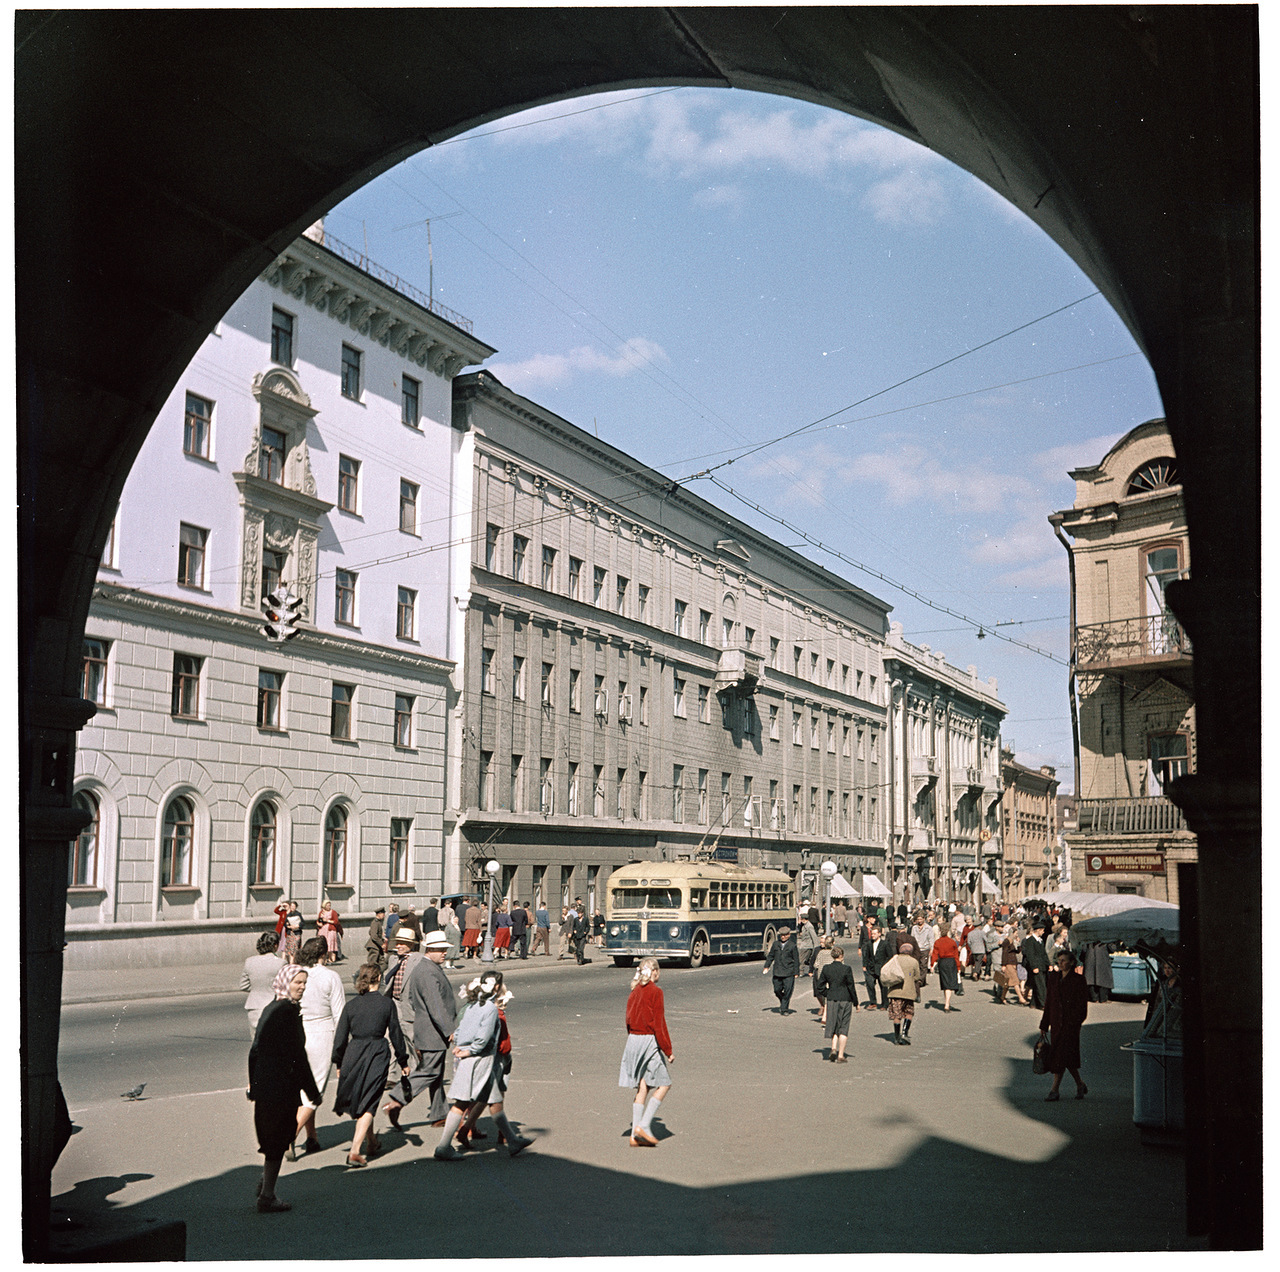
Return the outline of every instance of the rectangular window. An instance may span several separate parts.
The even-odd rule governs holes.
[[[188,392],[186,396],[183,449],[186,454],[208,460],[210,452],[212,402]]]
[[[570,762],[569,767],[568,796],[568,815],[574,817],[581,816],[580,795],[580,787],[579,764],[575,762]]]
[[[262,556],[261,596],[264,598],[276,594],[280,588],[286,559],[286,554],[264,549]]]
[[[554,664],[543,662],[541,666],[541,705],[548,708],[553,707]]]
[[[283,484],[283,474],[287,449],[287,438],[285,434],[275,429],[263,426],[259,442],[258,473],[259,478],[277,484]]]
[[[643,821],[648,819],[648,804],[647,771],[638,771],[636,816]]]
[[[683,637],[685,633],[685,622],[687,607],[687,603],[680,600],[674,600],[674,633],[676,636]]]
[[[607,717],[608,711],[608,695],[603,686],[604,682],[603,676],[596,674],[594,678],[594,687],[593,708],[594,714],[598,717]]]
[[[809,820],[808,825],[810,834],[816,834],[820,832],[820,827],[818,821],[818,787],[811,787],[809,801]]]
[[[793,672],[796,677],[800,677],[802,673],[803,649],[800,645],[793,646]]]
[[[747,829],[757,825],[753,796],[753,779],[749,776],[743,776],[743,824]]]
[[[351,513],[358,513],[359,461],[345,455],[340,455],[338,491],[338,506],[341,510]]]
[[[835,794],[834,790],[828,789],[826,793],[826,813],[825,832],[829,835],[834,835],[836,832],[835,819]]]
[[[703,610],[699,610],[698,639],[700,643],[705,644],[709,643],[710,631],[710,627],[712,616],[710,612]]]
[[[639,723],[646,726],[649,724],[648,713],[648,691],[647,687],[641,686],[639,690],[638,709],[638,715]]]
[[[827,725],[827,751],[831,754],[835,754],[835,724],[833,720],[828,720]]]
[[[392,818],[391,823],[390,864],[390,882],[397,884],[405,884],[409,882],[409,847],[412,819]]]
[[[615,606],[615,612],[620,615],[625,615],[627,611],[627,596],[629,584],[629,579],[619,575],[616,579]]]
[[[835,688],[835,663],[833,659],[826,659],[826,684],[828,688]]]
[[[814,684],[819,683],[819,677],[818,673],[819,663],[819,657],[817,653],[810,653],[810,679]]]
[[[626,768],[617,768],[616,802],[616,819],[625,821],[626,813],[626,784],[627,772]]]
[[[878,764],[880,759],[880,736],[877,730],[872,729],[870,734],[871,752],[871,763]]]
[[[850,669],[847,664],[842,664],[841,675],[841,688],[843,692],[848,693],[849,689],[849,677]]]
[[[732,804],[732,799],[730,787],[731,779],[731,774],[722,772],[721,779],[721,826],[728,826],[731,820]]]
[[[733,648],[735,624],[733,618],[722,618],[722,648],[726,649]]]
[[[856,808],[856,815],[857,819],[856,828],[857,837],[866,837],[866,828],[864,822],[864,796],[860,793],[857,797]]]
[[[341,740],[352,740],[352,713],[354,697],[354,686],[333,682],[331,696],[331,721],[330,734],[331,738]]]
[[[769,643],[770,647],[769,662],[770,667],[774,669],[780,670],[780,639],[775,637],[769,637]]]
[[[577,669],[571,669],[569,673],[569,712],[577,713],[581,712],[580,692],[581,672]]]
[[[672,775],[672,820],[677,823],[683,823],[683,800],[684,766],[680,765],[673,765]]]
[[[419,486],[402,478],[400,484],[400,502],[399,525],[401,532],[412,535],[418,535],[418,506]]]
[[[492,752],[482,751],[480,755],[479,782],[479,805],[481,810],[489,811],[494,809]]]
[[[869,697],[872,702],[878,701],[877,696],[877,678],[873,673],[869,677]]]
[[[755,629],[748,627],[744,627],[744,646],[749,649],[754,649],[755,639]]]
[[[278,731],[281,727],[281,700],[284,674],[260,669],[258,679],[257,728]]]
[[[493,695],[495,691],[494,670],[493,662],[494,656],[494,650],[487,648],[481,648],[481,682],[482,694]]]
[[[869,800],[869,837],[873,839],[878,838],[879,834],[878,825],[877,802],[877,798],[873,796]]]
[[[394,745],[399,748],[410,750],[413,746],[413,710],[415,699],[411,696],[397,694],[395,698],[394,719]]]
[[[399,639],[410,640],[415,639],[416,619],[416,609],[417,591],[399,586],[397,602],[397,635]]]
[[[203,658],[175,653],[173,667],[171,714],[175,717],[189,719],[199,719],[200,697],[200,680]]]
[[[708,824],[708,785],[709,771],[705,769],[699,769],[698,774],[698,823],[704,825]]]
[[[415,429],[419,428],[420,414],[420,382],[404,374],[402,378],[402,423]]]
[[[628,692],[628,685],[626,681],[618,681],[618,717],[620,722],[632,723],[632,705],[630,696]]]
[[[770,815],[770,830],[780,830],[785,822],[778,792],[779,784],[777,780],[771,779],[769,785]]]
[[[553,591],[555,583],[555,564],[556,552],[554,548],[543,546],[542,551],[542,564],[541,587],[547,591]]]
[[[593,570],[593,604],[598,606],[601,605],[605,589],[607,571],[603,568],[598,566]]]
[[[277,307],[273,307],[271,327],[271,361],[289,367],[293,367],[294,316]]]
[[[603,785],[603,766],[597,765],[593,767],[593,789],[592,793],[593,805],[593,815],[598,818],[603,818],[605,814],[605,793]]]
[[[642,621],[646,621],[647,617],[647,608],[650,589],[644,585],[639,585],[637,596],[637,617]]]
[[[803,823],[801,817],[801,787],[793,784],[792,791],[791,824],[791,828],[798,833],[803,831]]]
[[[110,642],[92,638],[88,638],[83,641],[82,686],[82,697],[99,705],[105,705],[107,680],[108,658]]]
[[[512,662],[512,668],[513,672],[512,681],[513,700],[523,701],[525,697],[524,668],[525,661],[522,656],[514,655]]]
[[[819,748],[819,720],[816,715],[812,715],[810,721],[810,747],[815,750]]]
[[[335,577],[335,622],[342,625],[355,626],[357,574],[344,570],[337,570]]]
[[[361,370],[362,356],[361,352],[343,343],[342,347],[341,364],[341,392],[343,396],[355,400],[360,399],[361,389]]]
[[[865,732],[862,728],[858,728],[856,736],[856,758],[859,760],[865,760]]]
[[[701,723],[710,723],[709,692],[708,686],[703,685],[699,685],[698,690],[698,716]]]
[[[583,563],[580,559],[570,556],[569,563],[568,596],[574,600],[580,600],[581,582],[581,572]]]
[[[511,759],[509,795],[509,807],[512,812],[523,812],[523,755],[513,754]]]
[[[552,763],[551,758],[540,758],[539,787],[540,813],[545,816],[551,815],[554,811],[554,793],[551,769]]]
[[[206,547],[208,531],[185,523],[180,523],[180,530],[178,571],[177,582],[183,585],[196,588],[204,588]]]
[[[802,731],[802,718],[801,711],[793,711],[793,726],[792,730],[793,744],[799,746],[803,744]]]
[[[500,530],[499,526],[489,523],[486,528],[485,553],[485,569],[490,572],[495,572],[497,568],[497,559]]]
[[[525,579],[525,562],[528,545],[528,538],[514,534],[512,552],[512,577],[518,582],[524,583]]]
[[[771,705],[769,709],[769,735],[771,740],[778,741],[780,732],[779,719],[779,708],[775,705]]]
[[[673,681],[673,716],[685,719],[686,714],[685,697],[685,681],[676,676]]]

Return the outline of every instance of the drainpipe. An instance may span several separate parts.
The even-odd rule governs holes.
[[[1081,771],[1079,730],[1076,697],[1077,638],[1076,621],[1076,574],[1073,550],[1061,529],[1062,519],[1061,514],[1053,514],[1048,519],[1057,537],[1067,551],[1069,568],[1069,582],[1070,586],[1069,607],[1070,642],[1068,687],[1073,739],[1074,780],[1077,802],[1081,797]],[[1123,734],[1121,740],[1123,746]]]

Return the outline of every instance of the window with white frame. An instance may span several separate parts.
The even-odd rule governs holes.
[[[406,884],[410,882],[410,841],[412,826],[412,818],[392,818],[390,830],[390,848],[389,879],[392,884]]]
[[[399,526],[401,532],[416,536],[418,532],[418,501],[420,486],[402,478],[400,482]]]
[[[640,725],[646,726],[649,724],[648,711],[648,688],[642,685],[638,691],[638,721]]]
[[[489,522],[486,527],[485,551],[484,563],[486,571],[495,572],[497,568],[500,527]]]
[[[548,816],[554,813],[554,792],[552,776],[552,760],[543,756],[540,760],[539,785],[540,811],[542,815]]]
[[[637,598],[637,616],[640,621],[647,621],[647,614],[648,599],[650,592],[650,588],[644,585],[638,585]]]
[[[341,350],[341,394],[351,400],[359,400],[361,394],[362,364],[362,352],[344,343]]]
[[[732,777],[731,773],[722,772],[721,777],[721,825],[726,827],[730,824],[732,813],[732,806],[731,783]]]
[[[842,727],[842,755],[845,757],[850,757],[850,736],[851,730],[847,724]]]
[[[554,664],[543,662],[541,666],[541,706],[549,708],[554,706]]]
[[[333,682],[331,688],[331,738],[342,740],[352,740],[352,721],[355,686]]]
[[[348,876],[348,841],[349,815],[347,810],[342,804],[334,804],[326,815],[324,835],[323,881],[324,885],[346,885]]]
[[[355,514],[359,512],[359,487],[360,461],[346,455],[340,455],[339,460],[338,498],[337,503],[340,510]]]
[[[698,717],[700,722],[705,723],[710,723],[709,687],[705,685],[698,685]]]
[[[282,726],[282,690],[284,678],[283,673],[260,668],[258,676],[257,717],[257,728],[278,732]]]
[[[677,823],[682,823],[684,815],[683,805],[684,765],[673,765],[672,776],[672,820]]]
[[[479,779],[479,808],[484,811],[494,810],[493,773],[493,752],[483,751],[480,754]]]
[[[744,632],[743,643],[747,649],[754,649],[755,643],[755,638],[756,634],[754,629],[750,627],[744,627]]]
[[[205,588],[205,567],[208,530],[181,522],[180,529],[177,582],[184,586],[201,589]]]
[[[793,674],[797,677],[802,676],[803,654],[803,648],[799,645],[793,646]]]
[[[630,580],[623,576],[617,574],[615,593],[615,613],[626,616],[629,584]]]
[[[525,659],[518,655],[513,655],[512,664],[512,694],[513,700],[525,701],[525,686],[524,675]]]
[[[397,638],[405,640],[414,640],[416,632],[416,613],[417,591],[399,586],[397,600]]]
[[[166,806],[162,825],[161,888],[188,887],[192,886],[195,830],[194,805],[187,796],[174,796]]]
[[[710,628],[712,617],[711,613],[705,610],[699,610],[698,639],[701,644],[709,644],[710,634]]]
[[[213,402],[189,392],[186,394],[183,447],[184,453],[190,456],[207,460],[210,456]]]
[[[678,599],[674,601],[674,634],[679,637],[683,637],[685,633],[685,624],[687,609],[687,602]]]
[[[816,714],[811,716],[810,721],[810,747],[815,750],[819,749],[819,718]]]
[[[673,716],[681,718],[686,717],[685,694],[686,681],[677,676],[673,680]]]
[[[356,622],[356,597],[357,575],[353,572],[340,569],[335,572],[335,623],[346,626],[354,626]]]
[[[637,797],[635,811],[639,819],[644,820],[648,819],[648,791],[647,772],[639,769],[637,777]]]
[[[802,713],[798,710],[793,710],[793,725],[792,732],[794,745],[799,746],[803,744],[802,729]]]
[[[495,693],[494,656],[495,651],[488,648],[481,648],[481,688],[483,694],[491,695]]]
[[[277,823],[277,808],[271,800],[263,799],[256,804],[251,815],[250,830],[250,883],[258,885],[275,883],[276,873]]]
[[[547,591],[553,591],[555,586],[555,569],[556,549],[544,545],[541,552],[542,560],[541,587]]]
[[[420,423],[420,382],[404,374],[402,378],[402,423],[418,430]]]
[[[260,433],[258,453],[258,475],[260,479],[279,485],[283,483],[284,466],[287,452],[287,437],[283,432],[263,425]]]
[[[512,812],[524,812],[523,771],[523,755],[513,754],[511,758],[509,796],[509,807]]]
[[[829,719],[827,722],[827,751],[831,754],[835,754],[835,725],[834,721]]]
[[[105,706],[107,699],[107,680],[109,653],[111,642],[96,638],[85,638],[82,647],[82,697],[91,702]]]
[[[512,578],[518,582],[525,582],[525,565],[528,546],[528,540],[525,536],[513,535],[512,562]]]
[[[289,368],[293,366],[293,350],[295,321],[294,316],[273,305],[271,327],[271,361]]]
[[[771,779],[769,785],[770,815],[769,828],[776,831],[785,827],[785,814],[779,795],[779,782],[775,779]]]
[[[97,886],[99,852],[101,828],[101,808],[99,800],[90,791],[80,790],[73,796],[73,807],[88,815],[91,819],[78,836],[70,841],[68,887],[93,888]]]
[[[607,572],[603,567],[595,566],[593,572],[593,590],[592,601],[597,607],[602,604],[605,588]]]
[[[769,637],[769,644],[770,649],[769,656],[769,666],[774,669],[781,670],[780,661],[780,639],[776,637]]]
[[[826,663],[826,684],[828,688],[835,689],[835,663],[834,659],[827,658]]]
[[[576,762],[570,762],[569,767],[568,796],[568,816],[576,817],[581,814],[580,795],[580,765]]]
[[[393,734],[395,747],[402,749],[410,749],[414,746],[413,725],[413,713],[415,698],[409,695],[395,694]]]
[[[171,713],[175,718],[198,719],[200,712],[200,679],[204,660],[196,656],[175,653],[173,665]]]
[[[627,771],[626,767],[618,767],[617,772],[616,799],[616,818],[621,821],[626,819],[626,791]]]
[[[698,824],[707,825],[709,814],[709,795],[708,791],[709,769],[699,769],[697,793],[698,797]]]
[[[780,741],[779,708],[775,705],[770,705],[769,710],[769,736],[772,741]]]
[[[593,816],[600,818],[605,817],[605,792],[603,784],[603,766],[597,764],[593,769],[593,789],[592,793],[593,803]]]
[[[581,600],[581,574],[583,562],[579,559],[571,556],[569,560],[568,585],[568,595],[571,600]]]
[[[581,713],[581,673],[579,669],[570,669],[569,676],[569,709],[571,713]]]

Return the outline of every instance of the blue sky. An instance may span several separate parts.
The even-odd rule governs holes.
[[[476,335],[500,350],[487,364],[507,385],[678,479],[826,416],[828,423],[718,469],[716,476],[742,495],[855,560],[954,610],[1066,659],[1068,598],[1066,558],[1045,518],[1074,499],[1068,468],[1096,462],[1128,428],[1163,413],[1153,375],[1121,322],[1077,267],[1038,228],[973,177],[895,134],[820,106],[734,90],[638,90],[571,100],[504,119],[419,154],[346,200],[326,217],[326,230],[426,291],[430,216],[435,298],[474,320]],[[997,678],[1020,761],[1055,764],[1068,789],[1073,768],[1064,666],[976,630],[811,546],[701,478],[688,487],[891,603],[909,638]],[[936,371],[919,373],[1067,305],[1063,311]]]

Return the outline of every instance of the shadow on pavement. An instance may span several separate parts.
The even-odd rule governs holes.
[[[1108,1094],[1045,1104],[1049,1078],[1032,1076],[1029,1024],[1026,1061],[1010,1061],[1001,1093],[1017,1113],[1060,1130],[1066,1145],[1047,1160],[1023,1160],[1015,1143],[1005,1155],[974,1149],[960,1140],[928,1135],[889,1168],[860,1167],[858,1141],[852,1138],[826,1171],[789,1171],[794,1143],[770,1140],[749,1111],[723,1134],[740,1142],[748,1135],[770,1170],[770,1177],[694,1188],[661,1179],[663,1155],[679,1152],[679,1119],[673,1106],[671,1127],[654,1125],[664,1145],[646,1152],[622,1148],[615,1169],[555,1157],[555,1134],[544,1134],[516,1160],[494,1146],[492,1127],[484,1150],[450,1163],[418,1158],[397,1162],[409,1142],[392,1131],[382,1133],[386,1151],[375,1169],[349,1172],[339,1163],[301,1172],[284,1167],[278,1193],[295,1207],[288,1214],[258,1215],[253,1204],[260,1171],[248,1165],[176,1188],[136,1206],[137,1218],[187,1221],[187,1259],[372,1258],[385,1255],[388,1206],[394,1207],[395,1248],[467,1258],[893,1252],[921,1250],[965,1253],[1201,1249],[1185,1235],[1182,1156],[1144,1148],[1131,1121],[1132,1106],[1112,1085]],[[53,1202],[58,1211],[130,1213],[110,1200],[133,1176],[85,1181]],[[469,1214],[480,1201],[501,1207],[502,1223],[468,1225],[465,1251],[442,1243],[442,1216]],[[1089,1081],[1089,1056],[1134,1039],[1134,1022],[1086,1024],[1084,1077]],[[432,1143],[436,1132],[410,1130],[410,1138]],[[814,1117],[840,1117],[838,1108],[823,1107]]]

